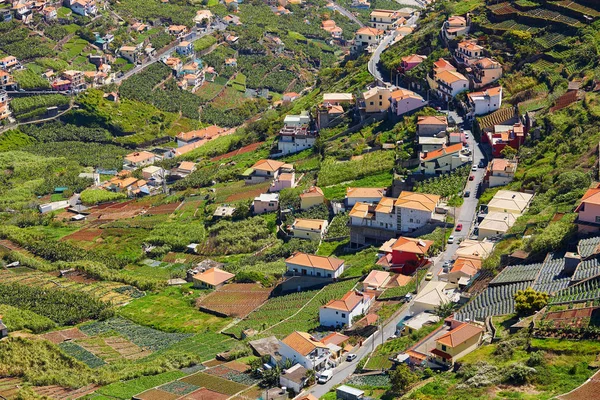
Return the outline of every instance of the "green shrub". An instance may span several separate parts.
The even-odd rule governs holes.
[[[100,203],[119,200],[128,198],[125,193],[118,193],[109,191],[102,189],[85,189],[81,194],[81,200],[83,204],[88,205],[92,205]]]

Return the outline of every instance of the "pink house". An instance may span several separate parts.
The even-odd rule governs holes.
[[[600,230],[600,183],[596,187],[588,189],[583,196],[580,204],[575,211],[579,214],[576,221],[578,228],[578,232],[583,233],[592,233]]]
[[[390,106],[393,113],[398,116],[415,111],[427,105],[427,101],[423,99],[423,97],[412,91],[404,89],[400,89],[391,93],[390,102]]]
[[[253,206],[255,214],[260,214],[268,212],[273,212],[278,210],[279,206],[279,194],[275,193],[264,193],[254,199]]]
[[[67,91],[71,89],[71,81],[67,80],[60,79],[55,81],[51,84],[53,90],[60,91]]]
[[[284,189],[289,188],[295,188],[295,172],[286,172],[284,173],[280,173],[274,180],[271,185],[269,189],[270,192],[278,192]]]
[[[416,55],[418,54],[413,54],[408,56],[402,57],[401,62],[399,69],[402,72],[406,72],[422,63],[426,58],[426,56]]]

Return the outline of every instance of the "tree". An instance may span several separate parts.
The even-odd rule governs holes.
[[[520,316],[526,316],[531,315],[535,312],[545,307],[548,301],[548,294],[543,292],[538,292],[530,287],[524,290],[519,290],[515,295],[515,309]]]
[[[500,152],[503,157],[507,159],[514,159],[514,158],[517,154],[517,150],[512,147],[507,145]]]
[[[451,302],[447,301],[449,302],[444,302],[442,303],[434,309],[434,314],[438,316],[442,319],[446,318],[450,316],[454,310],[455,306],[455,303]]]
[[[403,364],[397,367],[398,368],[390,373],[391,390],[394,394],[399,395],[403,394],[409,386],[418,380],[417,376],[412,372],[408,366]]]

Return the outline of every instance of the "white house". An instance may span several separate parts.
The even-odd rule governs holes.
[[[413,315],[428,311],[432,311],[440,305],[451,301],[446,289],[448,285],[448,282],[435,281],[431,280],[420,291],[414,299],[413,303],[410,307],[410,313]]]
[[[420,153],[421,171],[425,174],[435,174],[448,173],[470,161],[469,155],[463,154],[463,143],[458,143],[449,146],[445,146],[440,149],[432,151],[425,151]]]
[[[147,151],[139,151],[141,152],[136,152],[128,154],[124,158],[124,169],[132,170],[140,167],[152,164],[155,162],[160,160],[161,158],[155,154]]]
[[[70,8],[73,12],[80,15],[84,16],[95,15],[97,12],[96,4],[94,0],[75,0],[71,2]]]
[[[327,230],[328,224],[328,220],[312,219],[307,219],[297,218],[291,226],[292,236],[296,238],[308,239],[313,240],[320,241],[324,236]]]
[[[486,176],[489,188],[493,187],[502,186],[506,185],[511,182],[514,178],[516,170],[518,165],[516,160],[512,160],[495,158],[493,159],[488,168],[488,172]]]
[[[483,57],[484,48],[473,41],[466,40],[459,43],[457,48],[455,52],[455,58],[458,63],[464,64],[469,66],[474,64]]]
[[[317,131],[311,128],[311,119],[309,115],[287,115],[284,120],[284,127],[279,131],[278,138],[278,147],[279,153],[283,153],[284,155],[299,152],[313,147],[317,138]]]
[[[308,370],[300,364],[294,364],[291,368],[283,369],[281,374],[279,378],[279,383],[281,387],[285,387],[292,390],[296,394],[301,392],[305,385],[307,381],[307,374]]]
[[[379,44],[384,35],[384,31],[380,29],[368,27],[364,27],[357,30],[354,41],[354,49],[356,50],[365,49],[371,46],[375,46]]]
[[[282,173],[290,173],[294,171],[293,165],[274,160],[267,159],[263,159],[256,162],[255,164],[242,174],[246,184],[256,184],[275,179]]]
[[[390,104],[391,109],[392,113],[398,116],[412,112],[426,106],[428,103],[423,97],[412,91],[404,89],[400,89],[391,93]]]
[[[478,92],[472,92],[467,94],[467,97],[470,109],[470,114],[474,116],[487,114],[500,109],[502,102],[502,86],[497,87]]]
[[[506,234],[516,221],[517,217],[513,214],[508,212],[489,212],[479,224],[478,229],[478,240],[499,236]]]
[[[391,10],[376,9],[371,12],[369,22],[372,28],[380,29],[386,31],[390,31],[402,24],[406,21],[400,12]]]
[[[444,71],[437,73],[437,93],[444,101],[449,101],[461,92],[468,90],[469,86],[469,81],[465,76],[458,72],[450,70],[444,70]]]
[[[295,275],[330,278],[332,279],[337,278],[344,272],[345,266],[344,260],[333,257],[326,257],[309,254],[301,252],[297,252],[285,260],[288,274]]]
[[[424,226],[430,222],[440,201],[440,196],[431,194],[418,193],[406,191],[402,191],[394,204],[397,218],[397,229],[401,232],[408,232],[413,231]]]
[[[299,332],[297,330],[278,342],[280,346],[279,351],[283,362],[290,360],[292,364],[299,364],[308,370],[320,371],[327,368],[330,357],[330,351],[326,345],[316,339],[306,332]]]
[[[444,23],[443,28],[443,32],[446,39],[450,40],[455,39],[460,36],[464,36],[469,33],[470,25],[468,19],[464,17],[460,16],[450,16]]]
[[[320,308],[319,313],[319,319],[321,326],[330,327],[351,327],[354,318],[366,314],[371,304],[372,299],[369,295],[355,291],[350,291],[343,296],[340,300],[332,300],[328,303]]]

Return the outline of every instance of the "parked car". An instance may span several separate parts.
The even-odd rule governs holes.
[[[346,361],[350,362],[356,359],[358,355],[351,353],[347,355],[346,360]]]
[[[452,235],[450,236],[449,237],[447,241],[448,244],[453,244],[454,242],[454,236]]]
[[[478,165],[479,168],[483,168],[485,166],[484,161],[480,161]]]
[[[455,230],[455,231],[459,232],[461,231],[463,227],[461,223],[460,223],[456,225]]]
[[[434,275],[433,276],[433,272],[428,272],[425,277],[425,280],[428,281],[432,280]]]
[[[473,181],[474,179],[474,175],[470,175],[469,177],[469,181]]]
[[[324,384],[330,380],[332,378],[333,374],[331,370],[326,370],[320,374],[318,381],[319,384]]]
[[[472,167],[472,171],[477,171],[478,167],[479,166],[473,165]]]
[[[465,197],[470,197],[470,191],[465,191],[464,196]]]

